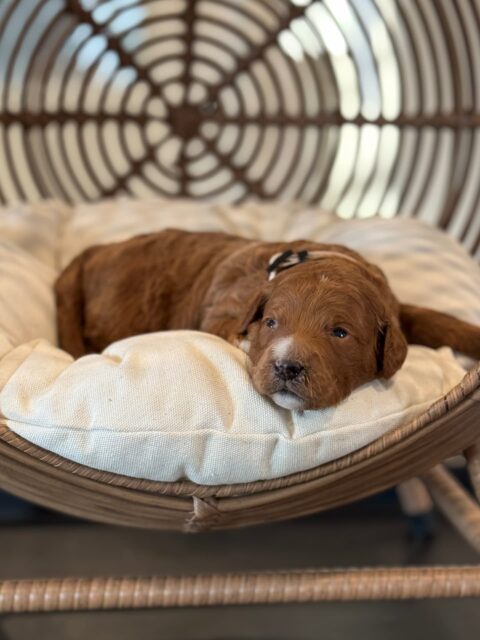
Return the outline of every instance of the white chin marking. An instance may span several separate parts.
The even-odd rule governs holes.
[[[302,410],[304,406],[304,401],[297,396],[287,391],[283,391],[275,393],[271,396],[272,400],[279,406],[285,409],[292,410]]]
[[[288,336],[279,339],[273,343],[272,348],[272,353],[275,359],[279,360],[283,359],[287,357],[292,346],[294,341],[292,336]]]

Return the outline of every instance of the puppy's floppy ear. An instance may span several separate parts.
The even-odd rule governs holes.
[[[254,293],[254,294],[245,306],[244,314],[243,312],[240,319],[240,324],[238,334],[246,334],[250,325],[254,322],[262,318],[265,305],[267,301],[267,295],[265,290],[260,289]]]
[[[389,321],[382,324],[379,328],[377,335],[377,347],[376,351],[377,365],[377,374],[381,377],[388,379],[391,378],[402,365],[406,357],[408,348],[406,340],[401,330],[399,322],[397,318],[392,316]]]

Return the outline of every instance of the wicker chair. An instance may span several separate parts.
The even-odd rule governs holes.
[[[477,257],[480,251],[480,182],[478,178],[480,111],[480,71],[474,63],[480,49],[480,13],[476,3],[365,2],[221,0],[124,2],[88,0],[39,1],[5,0],[0,7],[0,182],[1,201],[57,196],[71,202],[125,193],[239,200],[251,195],[259,198],[300,199],[335,210],[345,217],[375,213],[385,216],[415,215],[452,232]],[[123,525],[195,532],[291,518],[343,505],[415,477],[421,478],[437,505],[474,547],[480,551],[480,508],[440,463],[450,456],[464,453],[473,485],[480,497],[480,369],[478,365],[467,374],[462,383],[420,416],[357,452],[317,468],[280,479],[229,486],[199,486],[190,482],[160,483],[114,475],[81,466],[30,444],[10,431],[0,417],[0,488],[38,504],[92,520]],[[388,598],[466,597],[480,595],[480,567],[370,569],[127,579],[0,581],[0,612],[73,610]]]

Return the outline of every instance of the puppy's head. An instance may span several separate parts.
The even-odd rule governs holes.
[[[378,377],[389,378],[400,368],[406,356],[407,346],[398,321],[398,305],[381,271],[358,256],[358,260],[346,260],[337,255],[319,260],[311,260],[279,273],[252,297],[250,308],[246,309],[239,346],[248,352],[251,362],[251,374],[254,385],[261,394],[269,396],[278,406],[293,410],[317,409],[336,405],[359,386]]]

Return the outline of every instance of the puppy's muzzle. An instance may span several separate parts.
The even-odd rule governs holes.
[[[277,360],[273,366],[276,377],[284,381],[290,381],[295,380],[302,374],[304,370],[304,366],[300,362],[296,361],[286,360]]]

